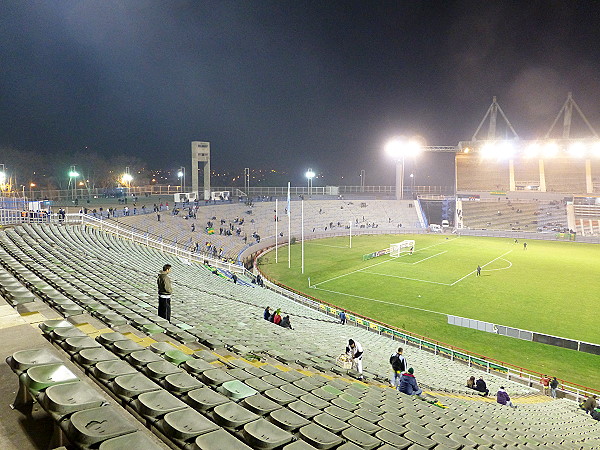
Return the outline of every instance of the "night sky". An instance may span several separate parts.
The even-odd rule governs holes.
[[[451,145],[470,139],[495,95],[521,138],[543,137],[570,92],[593,125],[600,130],[600,1],[339,1],[265,0],[225,1],[3,0],[0,6],[0,164],[2,146],[49,154],[87,149],[106,155],[134,154],[153,168],[170,168],[188,165],[191,140],[210,140],[214,169],[274,168],[288,172],[292,183],[303,182],[302,175],[308,166],[325,175],[325,182],[358,185],[360,169],[365,169],[367,185],[393,184],[393,169],[382,148],[393,135],[421,135],[428,145]],[[417,184],[442,184],[450,166],[448,158],[428,156],[417,164]]]

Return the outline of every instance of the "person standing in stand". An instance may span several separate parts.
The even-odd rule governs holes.
[[[400,381],[402,374],[406,369],[407,364],[405,357],[401,354],[403,354],[403,348],[399,347],[396,353],[392,354],[389,361],[392,367],[392,375],[390,380],[390,384],[399,390]]]
[[[353,369],[355,369],[360,375],[360,379],[363,379],[362,372],[362,363],[363,349],[360,343],[353,340],[349,339],[348,347],[347,345],[346,350],[347,355],[351,358],[352,362]]]
[[[170,321],[171,311],[171,304],[172,288],[171,281],[168,275],[171,270],[171,265],[167,264],[163,266],[163,270],[158,274],[157,281],[159,302],[158,311],[158,316],[167,320]]]

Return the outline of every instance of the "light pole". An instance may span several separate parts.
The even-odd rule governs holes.
[[[75,165],[71,165],[69,173],[69,183],[71,187],[72,200],[73,199],[75,199],[76,195],[76,183],[78,176],[79,178],[79,174],[76,170],[76,166]]]
[[[365,169],[361,170],[360,174],[361,192],[364,192],[365,184]]]
[[[311,194],[312,186],[312,181],[316,174],[315,173],[312,169],[309,168],[307,172],[305,174],[306,177],[308,182],[308,195],[310,198]]]
[[[385,150],[396,162],[396,199],[401,200],[404,198],[404,179],[405,157],[410,156],[415,157],[422,149],[420,142],[414,139],[398,138],[394,138],[385,145]]]
[[[180,189],[182,193],[185,192],[185,167],[183,166],[181,166],[177,174],[180,179]]]
[[[133,178],[130,172],[130,168],[126,167],[125,173],[122,176],[122,183],[126,185],[127,189],[127,195],[131,194],[130,193],[130,190],[131,182]]]
[[[414,197],[414,186],[415,182],[414,177],[414,173],[412,173],[410,174],[411,184],[411,193]]]
[[[0,196],[1,196],[5,189],[7,178],[5,166],[5,164],[0,164]]]

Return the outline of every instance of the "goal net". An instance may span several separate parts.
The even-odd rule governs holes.
[[[404,240],[404,241],[390,245],[390,256],[396,258],[394,257],[399,257],[403,254],[408,253],[412,254],[415,249],[415,240]]]

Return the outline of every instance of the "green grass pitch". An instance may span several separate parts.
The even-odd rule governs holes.
[[[503,239],[436,235],[395,235],[373,236],[353,236],[351,249],[348,237],[331,238],[305,242],[305,271],[301,274],[301,244],[292,245],[291,268],[288,268],[287,248],[279,249],[277,265],[274,250],[260,259],[260,267],[268,276],[309,295],[394,326],[509,363],[548,374],[594,388],[600,388],[600,357],[560,348],[448,325],[446,314],[454,315],[600,344],[600,324],[597,317],[600,289],[600,250],[598,246],[566,242]],[[386,255],[363,262],[362,255],[386,248],[405,239],[415,239],[416,245],[414,254],[393,258]],[[477,265],[482,267],[481,276],[476,276]]]

